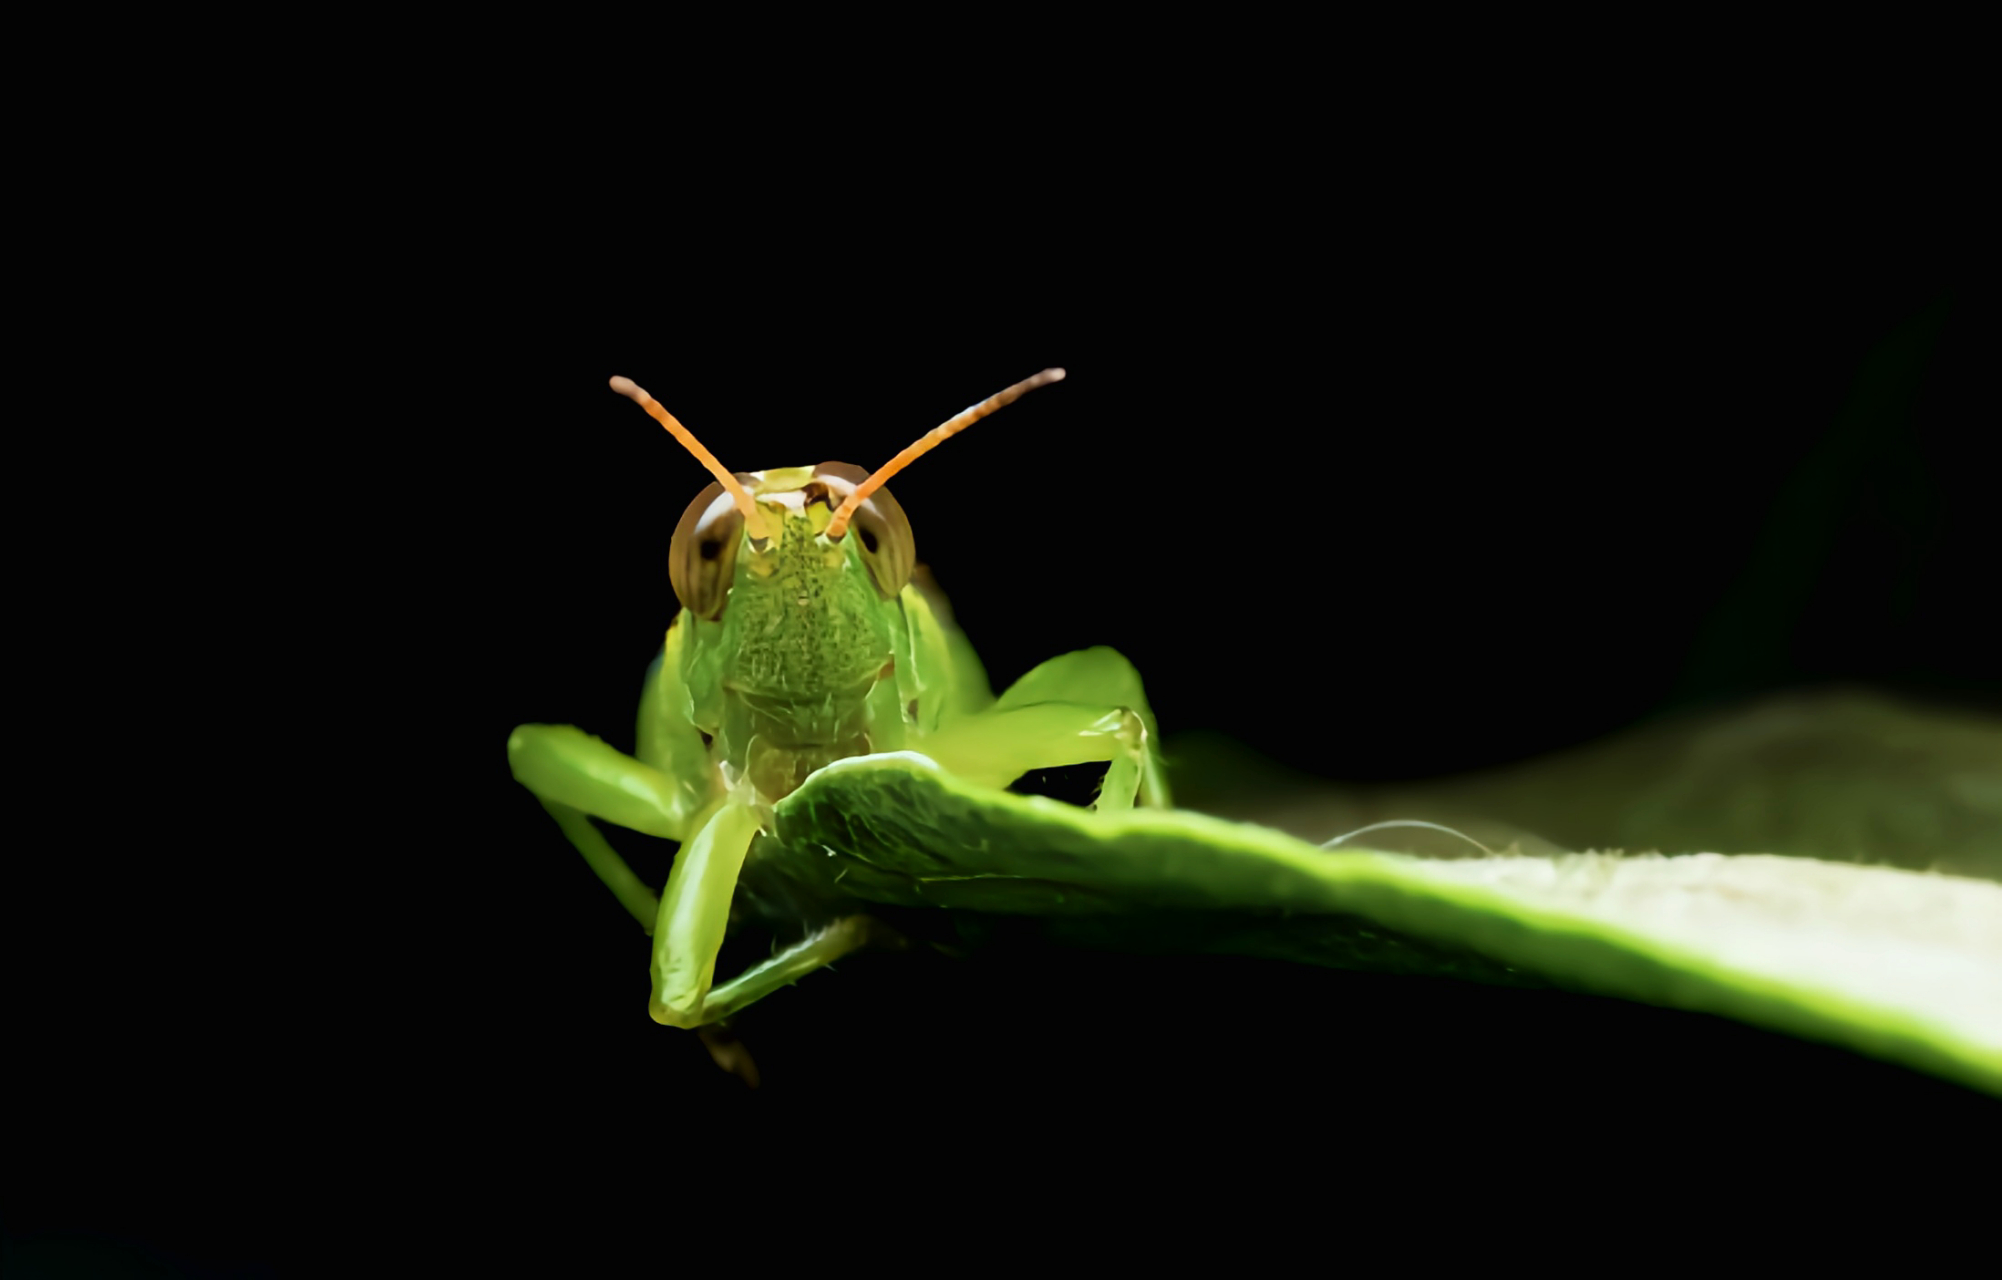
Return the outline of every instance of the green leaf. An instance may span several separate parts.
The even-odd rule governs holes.
[[[1048,799],[999,793],[954,779],[920,755],[900,753],[847,759],[822,769],[777,807],[779,843],[747,866],[746,901],[781,915],[807,900],[846,899],[895,908],[941,908],[961,919],[1038,916],[1053,940],[1097,947],[1245,954],[1352,968],[1556,987],[1712,1014],[1849,1048],[2002,1096],[2002,886],[1972,876],[1754,852],[1626,855],[1554,852],[1429,859],[1377,850],[1325,849],[1269,827],[1176,809],[1099,815]],[[1827,790],[1825,771],[1776,770],[1751,815]],[[1954,804],[1986,805],[2000,752],[1983,764],[1970,756]],[[1954,859],[1992,867],[1996,826],[1954,843]],[[1684,808],[1663,812],[1664,831],[1705,806],[1701,788],[1683,787]],[[1883,733],[1905,713],[1876,706],[1857,741]],[[1599,798],[1616,820],[1638,812],[1613,796]],[[1727,769],[1715,780],[1727,798],[1742,779]],[[1499,795],[1460,783],[1459,802]],[[1809,803],[1802,818],[1810,832],[1828,826]],[[1879,776],[1878,801],[1897,787]]]
[[[1289,773],[1222,739],[1198,736],[1169,744],[1177,801],[1205,811],[1274,826],[1315,842],[1385,819],[1419,819],[1452,826],[1492,847],[1517,842],[1530,851],[1605,849],[1782,853],[1831,861],[1875,863],[2002,881],[2002,721],[1962,709],[1925,706],[1855,689],[1784,693],[1752,704],[1669,717],[1598,743],[1517,766],[1419,785],[1341,787]],[[1465,843],[1428,835],[1392,846],[1449,859],[1477,851]]]

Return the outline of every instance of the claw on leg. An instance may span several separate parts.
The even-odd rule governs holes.
[[[742,1079],[748,1088],[757,1089],[760,1079],[759,1072],[749,1051],[733,1032],[719,1025],[712,1024],[698,1028],[698,1035],[719,1068]]]

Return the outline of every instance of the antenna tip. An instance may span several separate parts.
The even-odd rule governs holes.
[[[622,376],[613,376],[609,383],[611,389],[642,404],[651,399],[650,395],[630,379]]]
[[[1038,378],[1045,383],[1060,381],[1066,377],[1066,369],[1059,367],[1045,369]]]

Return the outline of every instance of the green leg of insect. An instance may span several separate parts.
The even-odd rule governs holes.
[[[544,804],[607,885],[653,934],[651,1016],[663,1024],[691,1029],[715,1022],[867,943],[870,923],[863,917],[844,917],[712,990],[716,962],[728,925],[730,904],[746,854],[759,826],[756,808],[740,797],[722,803],[677,854],[667,885],[657,901],[578,808],[551,803],[545,795]],[[619,822],[607,809],[623,811],[622,801],[655,783],[657,771],[567,727],[527,726],[509,740],[519,776],[536,774],[539,766],[559,780],[559,788],[574,798],[603,783],[623,761],[625,789],[597,795],[593,811]],[[595,776],[549,768],[544,753],[551,744],[568,749],[572,759],[588,760]],[[673,838],[668,821],[638,817],[621,825]]]
[[[668,774],[617,750],[572,726],[522,725],[509,736],[509,762],[516,778],[539,798],[594,871],[644,927],[652,930],[659,902],[587,819],[592,816],[650,835],[673,840],[684,839],[696,818],[706,818],[710,797],[677,784]]]
[[[728,925],[730,904],[745,856],[759,828],[756,808],[741,796],[710,805],[698,829],[677,854],[665,889],[658,898],[635,876],[586,815],[673,840],[684,835],[691,816],[673,800],[691,794],[673,786],[662,772],[568,726],[528,726],[516,730],[508,743],[516,777],[535,792],[596,873],[653,936],[651,1016],[664,1024],[690,1028],[712,1023],[862,946],[869,938],[868,922],[858,917],[838,921],[712,990],[715,964]]]
[[[660,902],[652,956],[653,993],[648,1011],[661,1024],[691,1029],[717,1021],[864,945],[869,939],[868,921],[862,917],[842,918],[712,990],[716,962],[727,931],[731,902],[746,854],[759,829],[759,817],[747,791],[730,798],[677,854]]]
[[[678,711],[685,692],[678,675],[682,636],[679,626],[669,628],[662,651],[646,675],[637,727],[637,759],[572,726],[522,725],[509,736],[509,764],[516,779],[538,797],[591,868],[650,934],[659,912],[657,895],[636,877],[591,822],[592,817],[661,838],[684,842],[703,827],[722,801],[702,738]]]
[[[1130,809],[1136,800],[1154,806],[1168,806],[1170,799],[1159,755],[1157,729],[1136,669],[1114,649],[1100,646],[1059,656],[1041,664],[1011,686],[992,706],[978,713],[950,721],[912,746],[955,774],[1003,788],[1032,769],[1105,761],[1110,763],[1095,808],[1102,812]]]
[[[869,922],[858,917],[838,921],[712,990],[715,964],[727,928],[730,903],[747,850],[758,829],[757,812],[745,797],[720,794],[700,735],[676,712],[685,697],[679,677],[680,627],[670,629],[662,655],[649,671],[641,701],[637,759],[572,726],[523,725],[509,736],[509,758],[514,777],[538,797],[591,868],[653,937],[651,1014],[658,1022],[690,1028],[711,1024],[869,941]],[[682,843],[663,893],[657,897],[632,871],[592,823],[593,818]]]
[[[719,795],[700,735],[676,711],[685,696],[678,673],[679,627],[675,627],[646,681],[639,724],[640,759],[629,756],[571,726],[524,725],[509,737],[509,757],[515,777],[538,797],[599,877],[653,936],[651,1013],[656,1021],[689,1029],[711,1024],[867,943],[871,928],[865,917],[842,919],[713,989],[715,963],[727,929],[730,903],[760,817],[748,795]],[[1113,650],[1101,647],[1061,656],[1034,669],[985,710],[951,719],[913,744],[945,767],[1001,788],[1034,768],[1100,761],[1111,762],[1097,808],[1108,810],[1170,803],[1155,744],[1154,720],[1133,667]],[[591,823],[592,817],[682,843],[663,893],[656,899]]]
[[[708,992],[700,1001],[700,1022],[709,1023],[727,1017],[768,994],[870,943],[875,928],[870,918],[858,915],[840,919]],[[668,1025],[693,1026],[697,1023],[682,1020],[687,1015],[656,1000],[653,1012],[655,1020]]]

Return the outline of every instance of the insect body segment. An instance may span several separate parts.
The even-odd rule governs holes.
[[[653,936],[653,1018],[689,1029],[711,1024],[869,941],[872,926],[863,916],[838,919],[735,977],[717,984],[714,971],[740,874],[756,837],[773,829],[772,806],[824,765],[855,755],[913,749],[964,778],[1000,789],[1034,769],[1099,762],[1108,766],[1095,809],[1168,804],[1152,715],[1132,666],[1111,649],[1095,648],[1052,658],[994,699],[977,658],[916,565],[909,521],[882,483],[913,459],[979,418],[1063,374],[1048,370],[954,416],[873,474],[841,462],[756,472],[728,472],[663,408],[626,378],[612,382],[681,440],[715,478],[679,520],[667,551],[670,583],[682,607],[646,680],[633,757],[571,726],[522,725],[509,736],[510,765],[600,877]],[[682,842],[659,898],[625,866],[592,819]],[[812,856],[772,845],[771,857]]]

